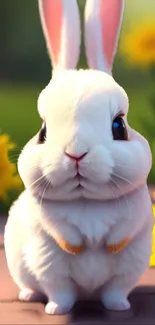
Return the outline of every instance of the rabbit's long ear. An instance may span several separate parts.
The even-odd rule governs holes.
[[[76,67],[79,57],[81,38],[80,24],[79,11],[78,6],[76,0],[39,0],[39,9],[42,26],[47,46],[52,64],[55,69],[73,69]]]
[[[91,68],[108,72],[110,75],[112,72],[113,60],[116,53],[117,47],[123,15],[124,7],[124,0],[87,0],[85,11],[85,39],[86,53],[89,67]]]

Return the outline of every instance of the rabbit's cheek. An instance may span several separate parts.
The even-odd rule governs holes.
[[[83,161],[80,162],[79,167],[79,172],[83,177],[87,178],[91,181],[99,184],[100,183],[102,184],[108,182],[111,176],[113,170],[114,164],[114,162],[109,151],[105,148],[102,146],[98,146],[92,150],[86,157]]]
[[[151,161],[149,155],[146,155],[146,150],[140,142],[133,140],[126,143],[127,144],[121,143],[115,143],[115,144],[112,151],[113,158],[115,162],[115,167],[113,171],[113,176],[117,179],[115,180],[120,182],[121,187],[127,187],[131,189],[135,188],[140,185],[145,184],[150,168],[151,164]]]
[[[40,167],[41,148],[37,146],[32,146],[34,147],[29,147],[24,149],[19,157],[18,162],[18,169],[20,176],[22,179],[26,187],[29,186],[29,187],[41,177],[42,173]]]

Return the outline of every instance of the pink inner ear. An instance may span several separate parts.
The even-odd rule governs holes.
[[[117,43],[117,37],[119,29],[121,15],[122,5],[122,1],[120,0],[101,0],[100,3],[100,11],[101,27],[102,31],[103,47],[103,53],[105,53],[106,58],[109,65],[111,68],[113,61],[113,55],[115,51],[116,41]]]
[[[48,44],[48,46],[52,56],[53,63],[55,66],[58,62],[60,52],[61,44],[62,19],[63,14],[62,1],[64,0],[43,0],[43,7],[44,19],[47,32]]]

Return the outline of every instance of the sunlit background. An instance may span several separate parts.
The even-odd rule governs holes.
[[[37,112],[37,99],[41,90],[48,82],[51,76],[51,69],[41,28],[38,11],[37,0],[0,0],[0,38],[1,42],[0,57],[0,210],[1,214],[7,211],[11,203],[22,189],[22,184],[16,172],[16,161],[21,150],[24,145],[40,128],[41,122]],[[145,1],[137,0],[126,0],[126,6],[118,53],[114,65],[114,77],[125,89],[129,97],[130,103],[130,109],[128,118],[130,125],[146,137],[150,144],[152,151],[154,163],[148,181],[149,184],[155,184],[155,0],[149,0]],[[79,65],[85,68],[86,64],[83,48]],[[81,12],[81,16],[83,19],[83,12],[84,0],[78,0]],[[155,258],[151,257],[151,264],[155,264]],[[151,195],[155,199],[154,190]],[[7,158],[9,152],[10,164]]]

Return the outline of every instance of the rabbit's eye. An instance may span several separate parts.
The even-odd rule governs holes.
[[[122,117],[121,116],[117,116],[114,120],[112,126],[113,139],[116,140],[122,140],[127,141],[128,139],[128,134],[126,126],[124,121]]]
[[[45,142],[46,140],[46,125],[45,121],[42,125],[41,129],[39,133],[38,142],[38,144],[41,144]]]

